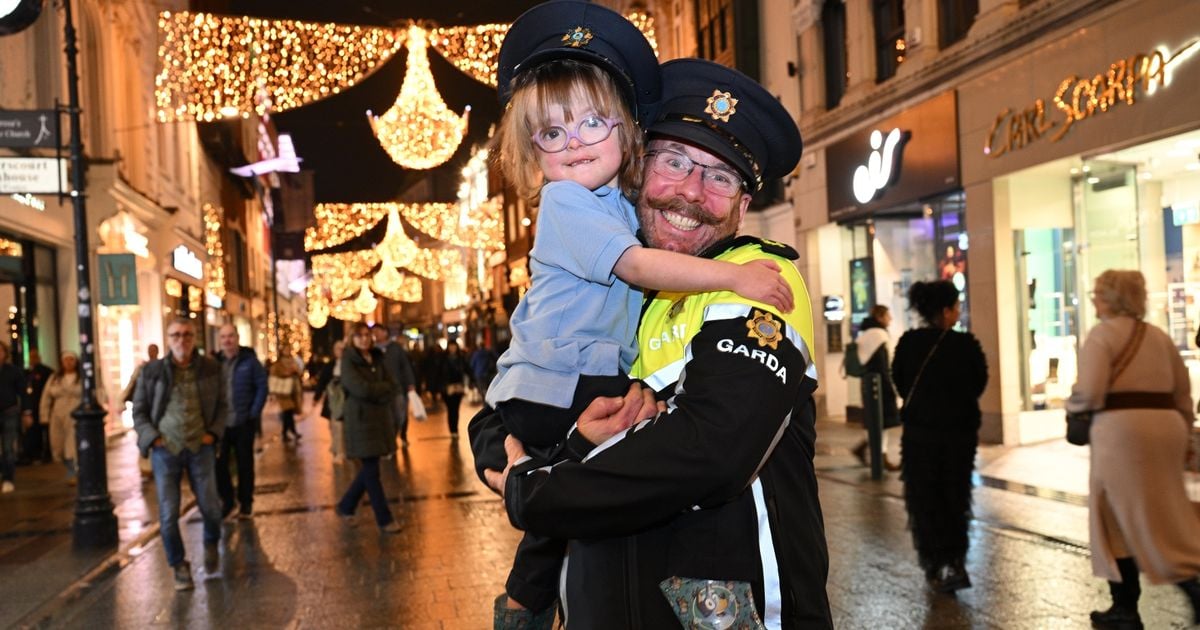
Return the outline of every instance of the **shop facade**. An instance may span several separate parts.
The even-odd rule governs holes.
[[[907,292],[914,282],[946,279],[958,286],[965,313],[959,327],[969,327],[969,303],[967,255],[969,243],[965,226],[965,196],[960,185],[955,92],[947,91],[859,128],[825,148],[827,221],[830,244],[820,258],[823,266],[842,264],[834,275],[842,280],[823,284],[820,303],[842,305],[825,314],[830,353],[839,354],[845,342],[854,338],[872,306],[885,305],[894,316],[888,333],[894,341],[906,330],[921,325],[915,314],[908,310]],[[861,417],[861,403],[856,379],[824,379],[829,388],[844,388],[845,414],[852,421]],[[840,405],[828,404],[827,413],[840,416]]]
[[[1194,393],[1200,385],[1200,358],[1194,341],[1200,314],[1200,122],[1195,96],[1200,80],[1200,27],[1190,4],[1153,0],[1122,4],[1028,50],[1019,51],[958,88],[962,174],[972,249],[972,328],[988,354],[993,383],[982,401],[985,413],[983,439],[1017,445],[1062,435],[1062,408],[1077,374],[1076,352],[1097,320],[1088,295],[1096,276],[1107,269],[1139,269],[1146,276],[1149,301],[1147,321],[1170,333],[1188,365]]]

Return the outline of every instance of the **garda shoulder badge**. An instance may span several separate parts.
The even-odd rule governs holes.
[[[763,313],[755,308],[752,320],[745,322],[749,331],[747,337],[757,340],[758,347],[769,346],[774,351],[783,337],[781,332],[782,322],[774,320],[772,313]]]

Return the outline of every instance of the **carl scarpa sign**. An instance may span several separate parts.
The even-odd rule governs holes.
[[[1049,135],[1049,142],[1058,142],[1067,134],[1075,123],[1106,113],[1123,103],[1133,107],[1142,95],[1150,95],[1170,85],[1172,72],[1177,66],[1200,51],[1200,37],[1196,37],[1173,52],[1161,48],[1149,53],[1139,53],[1112,63],[1107,70],[1089,78],[1071,74],[1060,81],[1051,102],[1052,108],[1048,109],[1044,99],[1038,98],[1029,106],[1019,111],[1006,108],[999,112],[992,125],[984,146],[984,154],[994,158],[1023,148]]]

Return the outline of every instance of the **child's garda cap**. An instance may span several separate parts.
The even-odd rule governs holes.
[[[699,59],[677,59],[662,64],[662,101],[652,122],[647,125],[647,134],[670,136],[693,143],[724,159],[744,176],[752,194],[760,188],[764,179],[782,178],[794,169],[802,153],[802,139],[794,119],[778,100],[760,84],[738,71],[713,62]]]
[[[638,122],[643,124],[651,119],[661,94],[659,63],[652,48],[641,31],[624,17],[606,7],[579,0],[551,0],[528,10],[515,20],[505,36],[498,57],[497,79],[500,105],[506,106],[512,94],[512,81],[516,76],[542,63],[562,59],[573,59],[595,64],[608,72],[622,89],[622,94]]]

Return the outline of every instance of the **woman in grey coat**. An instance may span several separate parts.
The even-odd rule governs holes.
[[[400,526],[391,513],[380,479],[379,458],[395,451],[395,441],[389,408],[396,387],[384,365],[382,352],[374,347],[370,330],[364,323],[356,323],[351,328],[351,350],[344,353],[341,366],[341,382],[346,392],[343,414],[344,445],[346,457],[358,460],[360,464],[359,472],[335,508],[339,516],[351,519],[364,493],[368,495],[378,525],[382,531],[391,533],[400,531]]]

